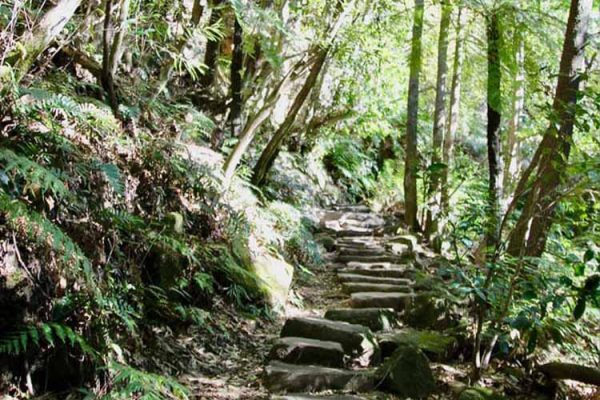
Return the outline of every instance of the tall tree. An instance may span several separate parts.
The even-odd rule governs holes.
[[[267,174],[272,166],[279,152],[282,145],[289,135],[298,114],[316,83],[330,53],[333,47],[334,42],[338,32],[341,28],[344,18],[343,10],[347,11],[353,9],[343,1],[337,0],[332,13],[330,22],[324,31],[330,35],[325,44],[318,44],[312,47],[310,51],[312,60],[311,67],[304,83],[295,98],[288,112],[284,121],[279,127],[261,154],[253,170],[252,183],[256,186],[260,187],[265,181]]]
[[[501,180],[502,167],[500,131],[502,106],[501,89],[501,73],[500,44],[501,36],[498,9],[492,9],[487,17],[487,39],[488,43],[487,54],[488,75],[487,80],[487,140],[489,175],[488,198],[488,217],[486,239],[487,246],[495,248],[499,241],[500,213],[501,213],[500,202],[502,193]]]
[[[419,89],[419,80],[422,62],[421,57],[422,50],[421,48],[424,13],[424,0],[415,0],[415,4],[413,22],[410,61],[410,71],[407,110],[405,161],[404,181],[405,211],[405,221],[411,230],[419,230],[417,216],[418,209],[417,198],[418,149],[417,145],[418,141],[417,135],[418,125]]]
[[[239,128],[243,101],[242,97],[243,77],[242,71],[244,58],[243,47],[243,31],[242,26],[239,21],[240,16],[236,13],[235,17],[233,39],[233,50],[230,68],[231,94],[231,98],[229,120],[232,136],[237,136]]]
[[[449,0],[445,0],[440,4],[442,8],[438,41],[436,92],[433,129],[432,146],[432,153],[430,173],[430,177],[429,196],[431,200],[428,208],[426,222],[426,232],[428,236],[437,233],[439,223],[438,219],[441,206],[441,199],[440,186],[442,169],[441,165],[442,161],[444,130],[446,122],[446,104],[448,63],[447,60],[449,37],[448,38],[452,8]]]
[[[525,49],[522,31],[522,27],[518,25],[515,28],[513,40],[513,74],[512,93],[511,116],[507,133],[504,155],[503,189],[505,198],[509,197],[513,184],[514,178],[518,173],[518,163],[519,143],[517,140],[517,133],[519,129],[520,120],[524,105],[525,85],[525,73],[524,69]]]
[[[525,194],[523,210],[510,236],[508,253],[516,257],[529,256],[539,256],[544,250],[548,233],[552,224],[558,196],[557,192],[565,175],[566,167],[570,153],[576,113],[577,100],[584,62],[584,52],[588,25],[592,8],[592,0],[572,0],[562,53],[558,79],[553,105],[552,120],[537,150],[531,165],[520,180],[513,204]],[[533,181],[526,192],[524,189],[530,176],[533,176]]]
[[[330,47],[321,47],[319,45],[313,54],[314,59],[306,79],[300,90],[296,96],[292,105],[284,121],[279,127],[261,154],[253,170],[252,183],[256,186],[261,186],[264,182],[267,174],[274,162],[279,152],[281,146],[286,138],[296,119],[298,113],[304,104],[320,73],[325,63]]]
[[[455,33],[455,41],[453,65],[453,73],[450,94],[450,102],[448,120],[446,132],[444,136],[443,153],[443,163],[447,166],[442,170],[441,185],[441,205],[443,213],[447,213],[449,204],[449,184],[448,179],[453,153],[454,141],[458,128],[460,113],[461,81],[462,77],[463,49],[463,27],[464,11],[459,7],[457,15]]]

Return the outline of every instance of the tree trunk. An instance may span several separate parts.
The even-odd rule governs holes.
[[[315,53],[315,59],[313,62],[308,75],[301,89],[296,96],[292,105],[284,121],[276,131],[259,158],[254,168],[252,182],[255,186],[259,187],[264,183],[266,176],[277,156],[281,146],[288,134],[298,114],[315,83],[325,63],[330,47],[318,48]]]
[[[438,41],[437,76],[432,144],[433,146],[431,164],[433,167],[430,176],[429,196],[431,200],[427,211],[426,226],[426,233],[428,237],[437,233],[439,224],[438,220],[441,204],[441,195],[440,191],[441,171],[437,166],[442,162],[444,128],[446,123],[446,92],[448,65],[447,61],[448,45],[448,35],[452,8],[448,1],[443,1]]]
[[[514,57],[514,74],[512,106],[512,115],[509,124],[504,155],[504,162],[503,187],[505,200],[509,197],[514,181],[514,177],[518,175],[518,161],[519,144],[517,141],[517,132],[519,128],[520,119],[524,105],[525,84],[524,65],[524,41],[520,29],[517,25],[514,37],[515,54]]]
[[[408,96],[407,111],[407,117],[404,182],[405,202],[405,222],[411,230],[415,231],[419,230],[417,216],[418,208],[417,199],[418,150],[417,145],[418,140],[417,136],[418,120],[419,86],[419,79],[421,67],[421,42],[423,26],[424,10],[424,0],[415,0],[414,17],[412,31],[412,38],[410,60],[410,72]]]
[[[233,176],[238,165],[247,149],[253,140],[256,133],[259,128],[269,115],[282,89],[294,74],[301,64],[297,63],[290,71],[271,91],[267,97],[261,109],[247,121],[241,133],[238,141],[226,160],[223,167],[224,173],[224,186],[227,187]]]
[[[204,63],[206,67],[206,71],[200,80],[200,84],[201,88],[206,89],[210,87],[214,80],[217,59],[219,49],[220,41],[216,40],[208,40],[206,46],[204,58]],[[224,0],[214,0],[212,3],[212,8],[211,15],[209,19],[209,26],[214,26],[222,17],[222,10],[221,5]]]
[[[487,139],[489,174],[488,201],[488,223],[486,235],[486,247],[495,249],[499,242],[499,229],[501,217],[500,201],[502,193],[501,185],[502,161],[500,152],[501,146],[500,134],[501,116],[501,80],[500,47],[501,35],[500,31],[498,11],[493,9],[487,19],[487,36],[488,44],[487,55],[488,67],[487,90],[487,116],[488,120],[487,131]]]
[[[81,0],[60,0],[55,6],[48,10],[31,31],[27,32],[19,43],[18,49],[14,51],[6,58],[6,63],[12,66],[16,82],[19,82],[27,73],[39,56],[61,32],[72,17],[82,2]]]
[[[458,128],[460,113],[461,80],[462,76],[463,50],[463,36],[462,27],[464,14],[462,8],[459,8],[457,18],[452,80],[451,87],[449,114],[446,135],[444,136],[443,153],[443,162],[447,167],[442,170],[441,195],[442,210],[444,214],[448,214],[449,200],[449,183],[448,179],[451,168],[450,166],[453,154],[454,141]]]
[[[131,0],[122,0],[120,3],[118,26],[114,34],[112,41],[112,45],[109,62],[110,73],[113,77],[115,75],[123,53],[123,39],[127,30],[127,17],[128,19]]]
[[[241,24],[239,23],[238,16],[236,16],[234,25],[233,44],[234,45],[230,70],[231,90],[231,99],[229,119],[232,137],[237,136],[239,129],[242,106],[243,101],[242,97],[243,77],[242,73],[243,61],[243,32]]]
[[[106,0],[105,7],[105,13],[103,31],[103,51],[102,74],[101,83],[107,95],[108,101],[114,115],[120,118],[120,114],[118,108],[118,101],[114,81],[114,77],[111,71],[111,51],[112,47],[111,45],[114,35],[114,30],[112,22],[112,4],[113,0]]]
[[[593,385],[600,386],[600,369],[569,363],[554,362],[541,365],[536,369],[539,371],[553,379],[567,379]]]
[[[540,256],[544,250],[549,230],[552,224],[556,205],[556,192],[562,181],[568,160],[576,115],[577,98],[582,77],[581,73],[584,63],[584,50],[589,20],[592,7],[592,0],[572,0],[563,48],[552,114],[554,120],[550,124],[536,152],[536,162],[531,172],[535,172],[533,183],[528,191],[523,210],[511,234],[508,249],[509,254],[520,257],[526,256],[533,257]]]

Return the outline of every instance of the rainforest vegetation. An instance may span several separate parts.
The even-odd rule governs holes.
[[[0,399],[265,399],[279,392],[322,392],[325,399],[345,391],[357,399],[433,398],[438,399],[600,399],[600,2],[591,0],[0,0]],[[292,326],[348,300],[355,309],[366,283],[340,283],[335,272],[376,268],[385,260],[386,268],[410,275],[373,275],[366,282],[387,291],[411,291],[403,306],[376,305],[401,316],[393,325],[325,325],[326,337]],[[341,332],[359,333],[385,363],[350,354]],[[324,369],[288,369],[280,352],[268,352],[273,343],[299,352],[295,364],[322,364]],[[405,343],[386,357],[386,338],[369,330],[389,330]],[[276,339],[280,336],[302,336],[326,342],[295,342]],[[317,348],[319,360],[300,361]],[[348,322],[331,310],[324,317]],[[336,383],[351,373],[353,385]],[[372,385],[357,384],[373,376]]]

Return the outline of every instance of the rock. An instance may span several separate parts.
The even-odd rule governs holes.
[[[259,290],[263,292],[270,305],[276,310],[281,310],[286,303],[293,276],[294,268],[283,260],[270,255],[265,252],[255,257],[251,262],[251,268],[258,278]]]
[[[343,367],[344,363],[344,351],[341,345],[337,342],[325,341],[296,337],[282,337],[277,340],[271,350],[269,357],[270,360],[276,360],[294,364],[301,364],[320,365],[330,367]]]
[[[422,292],[416,296],[411,306],[402,317],[403,322],[412,327],[420,329],[431,329],[442,330],[448,328],[450,322],[446,317],[446,306],[444,303],[443,299],[434,297],[431,292]]]
[[[337,205],[332,208],[337,211],[347,212],[360,213],[371,213],[371,209],[367,206],[365,205]]]
[[[309,317],[301,318],[300,317],[287,319],[281,332],[281,337],[301,337],[327,341],[331,341],[340,343],[345,353],[350,355],[359,365],[364,366],[375,364],[380,361],[380,354],[379,347],[370,329],[364,326],[338,321],[333,321],[325,319]]]
[[[323,235],[320,239],[320,241],[323,246],[326,250],[327,252],[331,252],[335,251],[336,247],[336,243],[334,238],[328,235]]]
[[[390,243],[386,246],[390,252],[395,255],[400,255],[408,257],[412,257],[412,251],[411,249],[408,245],[400,243]]]
[[[397,317],[395,312],[393,309],[383,308],[365,308],[359,309],[345,308],[343,309],[331,309],[326,312],[324,317],[327,319],[347,322],[353,324],[357,324],[365,326],[369,328],[374,332],[391,330],[397,323]]]
[[[356,371],[314,366],[303,366],[283,363],[278,361],[273,361],[266,366],[263,381],[266,388],[274,392],[317,392],[327,390],[336,390],[358,392],[367,391],[373,388],[375,383],[374,374],[363,371]]]
[[[374,283],[369,283],[354,282],[350,283],[342,283],[342,289],[345,293],[372,292],[383,292],[394,293],[398,292],[403,293],[408,293],[413,292],[411,288],[405,285],[388,284]]]
[[[447,335],[434,331],[421,331],[410,329],[404,329],[398,332],[382,334],[377,337],[380,345],[383,359],[389,356],[400,346],[405,345],[411,345],[418,348],[424,352],[430,360],[437,362],[444,362],[450,360],[456,353],[458,349],[458,341],[455,337]]]
[[[390,245],[394,243],[405,244],[403,245],[409,246],[408,247],[411,252],[415,250],[417,248],[418,244],[418,238],[412,235],[401,235],[395,236],[389,239],[388,242]]]
[[[356,228],[346,229],[332,229],[332,232],[336,234],[337,237],[360,237],[373,235],[375,233],[373,229],[369,228],[365,228],[355,227]]]
[[[371,292],[352,293],[350,303],[353,308],[391,308],[397,311],[401,311],[409,307],[415,295],[412,293],[393,293]]]
[[[390,254],[372,255],[353,255],[339,254],[337,258],[338,262],[344,262],[348,263],[351,262],[374,263],[385,263],[383,262],[396,263],[401,262],[406,260],[403,256],[399,256]]]
[[[371,257],[375,256],[376,257],[383,256],[385,253],[384,249],[372,248],[368,247],[364,248],[340,247],[338,250],[338,256],[354,256],[365,257],[367,256]]]
[[[460,397],[459,395],[458,400],[502,400],[505,398],[495,393],[491,390],[486,388],[478,387],[472,387],[474,388],[469,388],[461,392]]]
[[[436,389],[436,384],[427,358],[423,352],[416,347],[403,345],[399,347],[385,363],[379,368],[378,375],[382,378],[381,388],[396,394],[401,397],[418,398],[428,398]]]
[[[350,267],[342,268],[338,269],[338,273],[343,274],[362,275],[378,277],[403,278],[409,278],[415,275],[415,271],[411,268],[398,265],[394,267],[378,268]]]
[[[366,275],[354,274],[338,273],[338,279],[343,282],[354,282],[371,283],[392,284],[399,285],[410,286],[415,283],[409,279],[405,278],[393,278],[370,276]]]

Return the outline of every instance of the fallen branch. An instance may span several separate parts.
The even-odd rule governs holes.
[[[570,363],[553,362],[541,365],[536,369],[551,378],[556,380],[567,379],[593,385],[600,386],[600,369],[592,367],[589,367]]]

